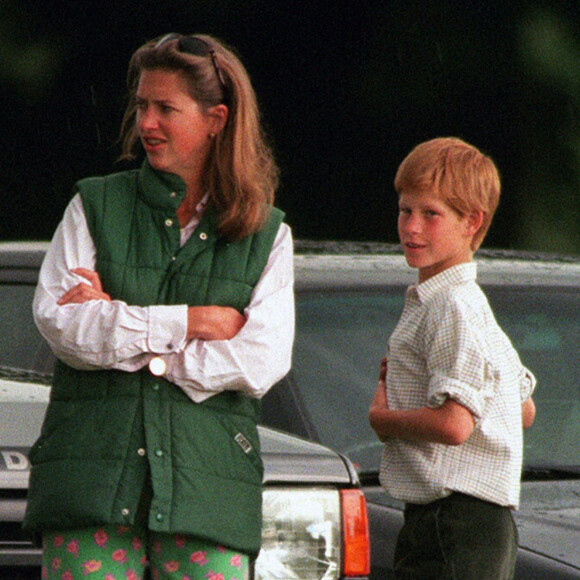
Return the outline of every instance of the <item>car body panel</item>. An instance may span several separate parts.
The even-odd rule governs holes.
[[[308,394],[301,391],[300,357],[295,357],[295,369],[263,399],[265,424],[275,429],[260,428],[267,484],[335,481],[335,485],[357,485],[357,476],[351,473],[354,447],[344,446],[334,437],[330,446],[339,454],[328,451],[324,425],[313,416]],[[521,580],[562,580],[580,577],[580,483],[577,475],[570,471],[562,472],[544,465],[546,475],[534,475],[523,482],[520,508],[516,515],[520,538],[516,579]],[[416,271],[407,267],[398,247],[386,244],[298,242],[296,246],[295,266],[298,315],[303,301],[312,301],[312,311],[324,310],[336,296],[365,294],[370,295],[369,310],[375,308],[387,290],[400,297],[406,286],[416,282]],[[519,288],[521,297],[536,292],[539,306],[558,292],[569,297],[573,309],[580,290],[580,258],[515,252],[482,250],[476,254],[479,280],[486,289]],[[379,485],[376,473],[381,445],[377,440],[369,456],[375,467],[375,473],[361,472],[362,485],[366,496],[372,545],[372,580],[389,577],[396,537],[403,520],[401,503],[386,495]],[[561,370],[571,372],[569,399],[558,401],[557,413],[547,418],[538,415],[536,429],[549,429],[546,445],[565,446],[571,450],[567,457],[580,457],[576,447],[580,442],[573,429],[567,437],[562,428],[580,423],[580,399],[577,369],[564,369],[565,359]],[[22,244],[14,255],[15,244],[0,244],[0,279],[33,283],[47,243]],[[300,314],[297,332],[298,354],[314,354],[324,364],[313,377],[309,388],[327,397],[329,402],[341,397],[328,370],[343,363],[340,353],[323,337],[319,344],[310,344],[311,337],[301,338]],[[559,339],[553,332],[558,329],[541,326],[531,340],[555,348],[559,355],[567,348],[578,348],[572,319],[570,328]],[[329,420],[340,420],[342,434],[356,436],[355,424],[367,422],[365,413],[346,404],[337,417],[331,416]],[[345,348],[364,332],[359,312],[345,314],[341,330]],[[374,389],[375,365],[385,348],[387,335],[374,338],[368,389]],[[0,504],[0,509],[18,519],[22,514],[26,499],[22,496]],[[18,388],[19,378],[0,382],[0,395]],[[357,367],[345,378],[355,388],[367,379],[356,376]],[[516,310],[519,305],[507,292],[500,307]],[[368,408],[371,396],[361,392],[361,409]],[[22,445],[3,446],[0,438],[0,446],[6,451],[22,452]],[[42,397],[47,388],[37,382],[34,392]],[[549,393],[552,385],[539,383],[540,394]],[[12,476],[11,487],[24,476],[20,473]],[[533,364],[542,365],[547,361],[534,355]],[[17,408],[11,411],[18,422],[21,417]],[[556,340],[567,341],[560,348]],[[295,439],[280,430],[296,434]],[[331,310],[320,315],[332,316]],[[575,317],[574,309],[567,314]]]

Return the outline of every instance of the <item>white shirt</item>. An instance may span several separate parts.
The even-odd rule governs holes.
[[[85,279],[72,273],[72,269],[80,267],[95,271],[96,249],[90,234],[80,196],[76,195],[67,208],[54,236],[42,266],[33,304],[34,315],[37,326],[57,357],[72,367],[83,370],[112,369],[134,372],[149,364],[154,357],[162,357],[168,367],[163,377],[179,386],[194,402],[200,402],[225,390],[238,390],[258,399],[289,371],[294,333],[293,250],[291,230],[285,223],[281,225],[262,276],[253,291],[250,303],[244,313],[247,321],[235,338],[225,341],[186,340],[187,320],[187,305],[158,305],[146,307],[131,306],[120,300],[109,302],[102,300],[58,306],[57,301],[64,293]],[[198,217],[182,230],[182,246],[200,221]],[[197,209],[203,210],[205,198]]]
[[[426,442],[410,442],[392,438],[386,441],[382,457],[380,475],[382,484],[391,495],[406,502],[425,503],[444,497],[455,491],[471,495],[500,505],[518,507],[523,448],[521,404],[530,397],[535,386],[535,378],[522,364],[510,341],[498,325],[485,296],[476,282],[476,263],[468,263],[453,267],[408,290],[402,315],[389,341],[387,360],[387,402],[391,409],[437,408],[449,397],[472,411],[476,424],[473,433],[465,443],[455,446]]]

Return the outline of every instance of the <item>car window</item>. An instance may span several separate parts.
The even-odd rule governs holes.
[[[497,288],[487,293],[499,323],[511,339],[523,362],[536,376],[538,383],[534,398],[537,408],[537,415],[533,427],[526,432],[524,457],[527,465],[536,466],[576,466],[580,464],[580,383],[579,379],[580,359],[580,294],[577,290],[555,289],[524,289]]]
[[[363,470],[376,469],[380,445],[369,425],[367,418],[368,407],[376,386],[380,359],[385,356],[387,340],[395,325],[402,309],[402,290],[395,289],[389,294],[354,292],[349,293],[321,292],[300,294],[297,298],[297,332],[294,350],[293,374],[308,413],[320,439],[324,443],[346,454]]]
[[[398,287],[382,294],[359,292],[327,292],[303,293],[297,296],[297,335],[294,354],[293,378],[321,442],[333,447],[349,456],[362,471],[377,471],[381,446],[368,424],[367,413],[376,385],[380,358],[385,354],[387,341],[401,313],[403,290]],[[577,377],[580,366],[578,343],[580,323],[580,293],[566,289],[494,288],[485,289],[499,322],[511,339],[523,362],[537,377],[538,385],[534,398],[538,409],[536,423],[525,435],[525,462],[532,466],[578,465],[580,454],[580,385]]]
[[[51,372],[53,367],[53,358],[48,347],[37,330],[32,317],[32,302],[34,291],[34,287],[30,285],[10,284],[0,285],[0,366],[16,369],[31,370],[39,372]]]

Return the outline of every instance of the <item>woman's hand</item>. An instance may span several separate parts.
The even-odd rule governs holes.
[[[82,268],[74,268],[72,272],[87,279],[88,283],[81,282],[68,291],[58,300],[58,304],[62,305],[74,303],[83,303],[92,300],[104,300],[110,302],[112,297],[103,291],[101,281],[97,272]]]
[[[244,325],[246,321],[245,317],[235,309],[230,307],[216,306],[196,306],[188,308],[188,319],[187,338],[191,339],[195,338],[205,340],[228,340],[234,337],[241,329]]]

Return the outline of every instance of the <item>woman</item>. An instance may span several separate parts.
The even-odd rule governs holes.
[[[58,357],[51,399],[41,435],[30,454],[32,466],[26,526],[44,533],[43,572],[45,578],[141,578],[148,559],[154,578],[244,578],[260,544],[262,467],[256,426],[258,399],[289,370],[294,328],[292,238],[281,212],[272,207],[278,170],[262,135],[256,99],[244,67],[230,49],[211,36],[171,34],[140,47],[131,59],[128,76],[130,100],[122,126],[124,158],[132,158],[140,144],[147,155],[140,169],[81,181],[47,252],[34,302],[35,321]]]

